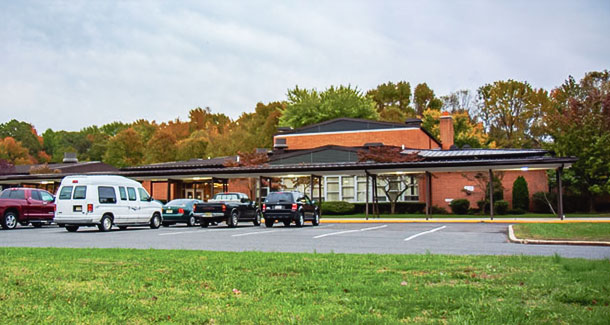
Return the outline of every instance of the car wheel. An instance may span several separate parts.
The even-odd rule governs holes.
[[[195,217],[191,215],[188,220],[187,222],[187,226],[190,227],[194,226],[196,222],[196,218]]]
[[[160,214],[154,213],[150,221],[150,228],[153,229],[158,229],[161,225],[162,221],[160,216],[158,215]]]
[[[254,218],[253,224],[256,226],[260,226],[261,222],[261,215],[260,211],[256,211],[255,220]]]
[[[207,228],[209,225],[208,221],[200,221],[200,226],[203,228]]]
[[[295,222],[296,227],[302,227],[304,224],[304,213],[302,212],[300,212],[298,217],[296,221]]]
[[[291,223],[291,221],[289,220],[284,220],[283,223],[285,227],[289,227]]]
[[[104,215],[106,216],[103,216],[99,225],[98,226],[99,231],[104,232],[105,232],[109,231],[112,227],[112,220],[109,215]]]
[[[119,226],[119,229],[122,230],[126,230],[127,228],[127,226]]]
[[[2,221],[2,227],[5,229],[15,229],[17,225],[18,221],[17,220],[17,214],[14,212],[10,211],[6,213],[5,213],[3,218]]]
[[[78,230],[79,226],[75,225],[67,225],[69,226],[65,226],[66,230],[69,232],[76,232]]]
[[[228,226],[232,228],[237,227],[238,224],[239,214],[237,210],[233,210],[231,213],[231,215],[228,221]]]
[[[313,226],[318,226],[320,222],[320,218],[319,213],[317,210],[314,214],[314,218],[312,222]]]
[[[275,220],[271,219],[269,219],[265,218],[265,225],[268,229],[269,228],[273,227]]]
[[[32,226],[35,228],[40,228],[42,227],[42,223],[36,222],[37,223],[32,223]]]
[[[162,223],[163,227],[169,227],[170,225],[170,223],[164,222]]]

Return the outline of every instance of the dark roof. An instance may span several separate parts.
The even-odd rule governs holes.
[[[62,173],[73,173],[96,172],[113,172],[119,170],[112,166],[99,161],[90,161],[88,162],[66,163],[57,163],[47,164],[48,168],[52,170],[58,170]],[[18,165],[14,166],[14,174],[29,174],[32,168],[39,168],[44,166],[44,164],[35,164],[33,165]]]
[[[362,150],[366,150],[369,146],[350,147],[334,145],[327,145],[310,149],[292,150],[287,150],[279,152],[275,151],[270,156],[270,164],[274,165],[292,163],[318,163],[341,162],[354,162],[358,161],[358,151]],[[387,146],[385,147],[400,148],[396,146]]]
[[[423,158],[427,161],[436,160],[467,159],[467,158],[476,160],[481,159],[491,159],[512,158],[529,157],[544,156],[550,154],[549,151],[541,149],[466,149],[444,150],[409,149],[402,150],[403,155],[417,152],[419,156]]]
[[[154,170],[175,169],[179,169],[199,167],[222,167],[227,160],[237,161],[237,156],[227,156],[225,157],[220,157],[208,159],[193,159],[186,161],[180,161],[160,163],[146,165],[127,167],[121,168],[122,171],[143,170]]]

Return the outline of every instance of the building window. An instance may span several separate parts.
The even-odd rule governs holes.
[[[341,188],[342,198],[340,198],[344,201],[354,201],[355,195],[354,181],[354,177],[352,176],[342,176],[341,178],[342,190]]]
[[[326,177],[326,200],[329,201],[340,201],[340,187],[339,178],[338,176],[336,177]]]

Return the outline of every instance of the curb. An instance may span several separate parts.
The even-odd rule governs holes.
[[[548,245],[546,244],[557,245],[576,245],[599,246],[610,246],[610,242],[598,241],[580,241],[558,240],[547,240],[525,239],[520,239],[516,237],[514,233],[513,226],[509,224],[508,231],[508,237],[510,242],[524,244],[543,244]]]
[[[321,218],[320,222],[323,223],[485,223],[504,224],[527,223],[559,223],[557,224],[566,223],[610,223],[610,220],[536,220],[518,220],[510,219],[506,220],[498,219],[494,220],[484,219],[431,219],[427,220],[423,219],[368,219],[370,220],[362,219],[327,219]]]

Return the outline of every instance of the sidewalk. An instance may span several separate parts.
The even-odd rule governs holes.
[[[603,217],[593,218],[566,218],[563,220],[556,218],[500,218],[497,217],[492,220],[488,217],[484,218],[428,218],[370,218],[367,220],[364,218],[341,218],[323,217],[319,220],[323,223],[499,223],[503,224],[528,223],[610,223],[610,218]]]

